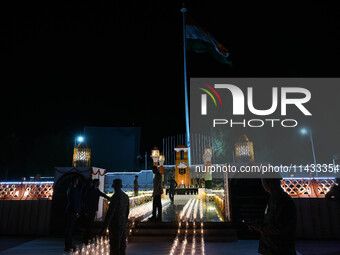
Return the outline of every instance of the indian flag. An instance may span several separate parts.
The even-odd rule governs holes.
[[[191,50],[197,53],[210,52],[215,59],[221,63],[231,65],[231,63],[228,59],[229,54],[227,49],[202,28],[188,15],[186,15],[186,30],[187,50]]]

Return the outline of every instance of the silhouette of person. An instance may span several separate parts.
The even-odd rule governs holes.
[[[77,187],[79,180],[78,176],[74,176],[71,181],[71,183],[67,190],[66,194],[67,196],[66,217],[66,223],[65,244],[65,251],[70,251],[70,250],[75,248],[75,247],[72,243],[72,238],[76,223],[77,219],[80,217],[81,209],[81,195]]]
[[[262,178],[262,185],[265,191],[270,194],[269,200],[264,215],[263,223],[258,225],[249,225],[250,228],[260,233],[260,239],[258,253],[266,255],[296,255],[295,245],[296,227],[297,218],[295,205],[292,199],[281,187],[281,178]]]
[[[85,203],[85,197],[91,186],[92,188],[93,184],[93,180],[91,177],[87,179],[85,185],[83,185],[81,189],[81,193],[83,204],[83,206],[85,206],[84,201]]]
[[[173,178],[174,177],[171,177],[170,181],[169,185],[170,183],[169,193],[169,197],[172,202],[174,202],[174,200],[175,190],[178,184],[177,183]]]
[[[122,179],[114,179],[112,187],[114,188],[115,192],[111,199],[108,211],[105,218],[105,222],[103,232],[104,232],[106,228],[109,228],[110,248],[110,255],[125,255],[126,245],[126,234],[127,224],[129,212],[129,198],[127,194],[122,191]]]
[[[99,179],[94,179],[92,183],[93,183],[84,194],[84,201],[85,225],[83,238],[83,242],[87,244],[88,242],[92,237],[92,230],[94,222],[95,217],[98,210],[98,204],[100,196],[105,197],[108,201],[111,198],[104,193],[99,190],[99,187],[100,183]]]
[[[340,216],[340,178],[336,178],[335,183],[334,183],[329,191],[329,192],[326,193],[325,198],[330,201],[336,202],[337,204],[337,210],[339,218]]]
[[[339,206],[340,204],[340,188],[339,184],[340,178],[336,178],[335,182],[331,188],[327,194],[326,192],[325,198],[327,199],[338,203]]]
[[[138,175],[135,176],[134,185],[134,195],[137,196],[138,196],[139,188],[140,187],[138,183]]]
[[[154,175],[153,184],[153,208],[152,217],[149,218],[149,220],[157,220],[161,221],[162,219],[162,211],[161,196],[163,193],[162,181],[162,177],[159,171],[157,166],[153,166],[152,170],[153,170]],[[158,212],[158,215],[156,215],[156,212]]]
[[[33,180],[33,181],[37,182],[41,181],[41,175],[40,174],[36,174]]]

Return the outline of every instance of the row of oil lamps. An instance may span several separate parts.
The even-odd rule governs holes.
[[[201,255],[205,254],[204,236],[203,213],[203,203],[201,199],[190,199],[185,205],[180,213],[177,234],[169,253],[171,255],[179,254],[182,255],[190,253],[191,255],[198,254],[199,250]],[[196,222],[198,211],[200,211],[200,219],[199,217],[201,235],[200,246],[197,246],[196,239]],[[191,245],[191,249],[188,244],[188,231],[189,223],[191,220],[192,216],[193,232]],[[185,224],[184,238],[181,244],[179,239],[181,232],[182,224]]]

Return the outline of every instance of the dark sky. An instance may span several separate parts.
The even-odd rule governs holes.
[[[74,136],[82,132],[84,126],[142,126],[142,152],[160,144],[161,137],[185,132],[184,105],[181,1],[139,1],[135,0],[85,4],[66,2],[23,3],[1,8],[0,39],[1,83],[1,127],[2,153],[0,179],[6,168],[13,172],[27,173],[36,168],[67,164],[71,159]],[[188,13],[230,51],[233,68],[217,63],[209,54],[188,53],[188,77],[337,77],[339,70],[339,48],[340,18],[338,6],[320,1],[318,3],[304,2],[238,3],[206,1],[187,1]]]

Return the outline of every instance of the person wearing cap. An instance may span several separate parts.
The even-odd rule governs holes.
[[[264,216],[263,223],[256,225],[250,225],[249,228],[260,233],[260,237],[258,253],[266,255],[296,255],[295,242],[297,219],[296,207],[292,199],[281,187],[281,178],[270,178],[262,178],[262,185],[265,191],[270,194],[270,195]]]
[[[114,188],[115,192],[111,198],[109,208],[105,218],[103,233],[107,227],[109,229],[110,247],[110,254],[124,255],[126,248],[126,234],[127,226],[129,211],[129,198],[127,194],[122,191],[122,179],[114,179],[112,187]]]

